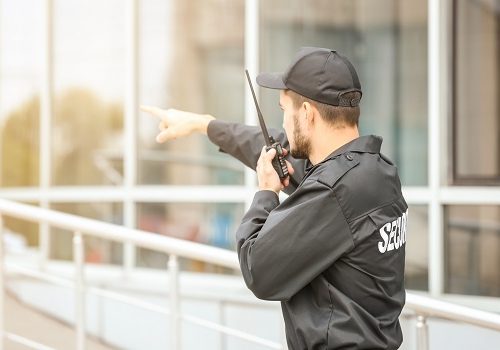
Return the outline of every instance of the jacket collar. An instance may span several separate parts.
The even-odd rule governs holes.
[[[350,152],[369,153],[380,153],[382,141],[382,137],[374,135],[368,135],[359,137],[342,146],[334,151],[322,161],[319,164],[343,154]],[[307,160],[306,165],[306,172],[314,166]]]
[[[349,152],[372,153],[380,153],[382,141],[382,139],[380,136],[370,135],[365,136],[361,136],[342,146],[329,155],[326,159],[330,159],[339,155]]]

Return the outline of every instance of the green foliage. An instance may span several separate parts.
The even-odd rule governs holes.
[[[1,178],[3,187],[13,187],[38,186],[39,170],[39,118],[40,102],[38,97],[33,97],[9,114],[2,129],[1,138]]]
[[[105,148],[119,148],[119,145],[109,145],[123,129],[123,112],[121,106],[114,104],[106,104],[89,91],[81,89],[73,89],[68,91],[54,104],[53,139],[52,145],[53,153],[53,183],[57,185],[94,185],[107,184],[104,176],[95,164],[95,153]]]
[[[55,186],[64,185],[92,185],[109,184],[99,168],[95,164],[95,154],[105,148],[120,151],[120,144],[116,144],[120,139],[123,128],[123,110],[121,105],[105,103],[89,90],[75,88],[66,91],[54,99],[51,138],[52,175],[51,184]],[[9,114],[5,120],[0,132],[1,138],[1,165],[0,170],[2,187],[30,187],[39,185],[39,139],[40,98],[36,96],[29,99]],[[36,244],[38,233],[38,226],[23,221],[6,218],[6,226],[15,232],[22,232],[27,238],[30,244]]]

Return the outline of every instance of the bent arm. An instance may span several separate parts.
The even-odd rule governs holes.
[[[314,181],[307,181],[280,205],[278,197],[273,191],[260,191],[255,194],[254,200],[236,233],[237,247],[241,270],[247,286],[258,298],[268,300],[288,300],[325,270],[345,253],[353,248],[354,244],[349,226],[344,216],[336,197],[331,189]]]

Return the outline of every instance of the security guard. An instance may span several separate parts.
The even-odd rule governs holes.
[[[244,279],[248,287],[258,298],[281,301],[289,349],[397,349],[402,342],[402,333],[398,319],[405,301],[404,276],[405,249],[408,207],[403,197],[396,167],[380,151],[382,139],[376,136],[359,136],[358,123],[361,88],[356,71],[347,58],[331,49],[303,47],[284,73],[262,73],[256,79],[261,86],[280,90],[280,106],[284,113],[284,133],[275,130],[270,133],[288,150],[287,163],[291,178],[281,182],[271,163],[276,150],[265,151],[264,141],[259,128],[216,120],[212,116],[148,107],[141,108],[161,118],[159,142],[197,132],[205,133],[215,145],[257,171],[259,190],[236,233],[238,254]],[[290,195],[280,203],[278,193],[282,190]]]

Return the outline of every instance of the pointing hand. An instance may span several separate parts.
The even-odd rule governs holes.
[[[155,139],[159,143],[163,143],[166,141],[190,135],[196,132],[206,134],[209,122],[215,119],[213,116],[182,111],[174,109],[168,109],[166,110],[151,106],[140,106],[141,110],[157,117],[160,119],[159,128],[160,132]]]

